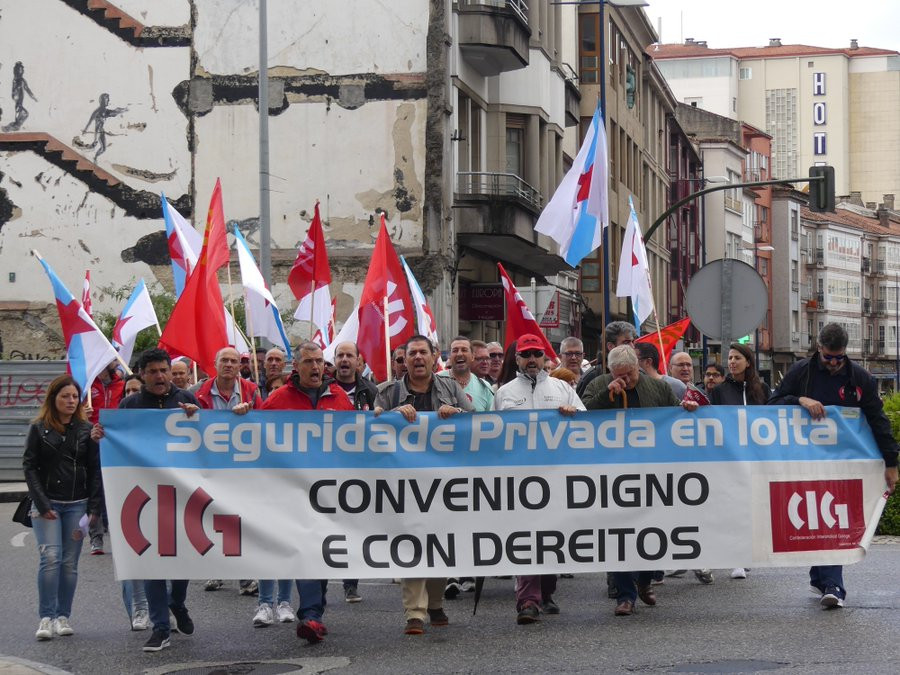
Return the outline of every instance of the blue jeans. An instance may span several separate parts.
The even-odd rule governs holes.
[[[840,593],[836,594],[843,600],[846,596],[846,592],[843,584],[842,571],[842,566],[838,565],[830,565],[826,566],[814,566],[810,568],[810,584],[824,593],[828,587],[836,587]]]
[[[260,605],[265,604],[272,605],[286,602],[290,604],[292,591],[293,580],[277,580],[277,603],[273,602],[275,599],[275,580],[258,580],[258,599]]]
[[[175,580],[167,582],[166,580],[145,580],[144,585],[148,606],[150,619],[153,625],[153,631],[159,631],[168,636],[170,632],[169,607],[184,609],[188,584],[188,580]],[[167,583],[171,585],[171,591],[167,587]]]
[[[53,618],[70,616],[77,582],[77,569],[84,536],[78,522],[86,514],[87,499],[70,503],[50,502],[52,510],[58,515],[54,521],[40,517],[37,511],[32,510],[33,529],[40,556],[38,575],[39,618],[48,617]]]
[[[644,587],[651,584],[654,572],[652,571],[642,571],[640,572],[612,572],[613,583],[618,590],[617,602],[620,603],[627,600],[633,603],[637,602],[638,592],[638,586]]]
[[[301,621],[306,619],[321,621],[325,610],[326,602],[327,580],[301,580],[297,579],[296,584],[299,595],[299,604],[298,617]]]
[[[129,617],[133,621],[134,615],[137,611],[148,611],[148,604],[143,580],[127,580],[121,582],[122,594],[123,602]]]

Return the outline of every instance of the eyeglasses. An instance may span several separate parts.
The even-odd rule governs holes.
[[[821,358],[826,361],[840,363],[846,358],[846,354],[829,355],[821,352],[820,353]]]
[[[539,358],[544,356],[544,352],[540,350],[528,350],[526,351],[518,352],[518,356],[526,359],[531,358]]]
[[[481,357],[475,357],[474,361],[479,362],[486,362],[490,360],[490,356],[483,356]]]
[[[562,356],[570,358],[582,357],[585,353],[582,351],[568,351],[562,353]]]
[[[492,360],[502,360],[504,356],[503,352],[495,352],[497,353],[491,353],[488,357]]]

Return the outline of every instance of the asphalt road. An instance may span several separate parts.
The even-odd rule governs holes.
[[[258,629],[251,625],[256,599],[238,596],[236,581],[217,592],[204,592],[200,581],[191,585],[187,602],[197,628],[192,637],[173,635],[171,648],[152,655],[140,651],[149,632],[130,632],[109,556],[82,556],[72,621],[76,635],[39,643],[33,637],[38,623],[35,579],[38,559],[32,534],[10,521],[15,504],[0,504],[0,596],[0,674],[36,672],[20,664],[31,663],[37,672],[108,673],[236,673],[331,672],[343,674],[400,673],[596,673],[601,672],[686,673],[788,671],[792,673],[897,673],[900,669],[900,540],[875,543],[865,561],[844,570],[850,596],[844,610],[822,611],[808,590],[806,571],[798,568],[754,569],[746,581],[730,580],[727,570],[718,571],[714,585],[702,586],[690,574],[683,579],[668,579],[657,590],[659,605],[630,617],[616,618],[601,575],[585,575],[560,580],[557,598],[563,613],[531,626],[516,626],[511,580],[488,580],[477,616],[472,616],[472,594],[444,603],[452,624],[417,638],[403,635],[399,587],[384,579],[361,584],[362,603],[346,605],[339,581],[331,584],[325,620],[331,633],[323,644],[310,646],[295,637],[293,623]]]

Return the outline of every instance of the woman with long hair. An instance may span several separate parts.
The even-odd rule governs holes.
[[[516,357],[516,352],[517,340],[513,340],[506,348],[499,377],[495,386],[495,391],[501,386],[515,379],[518,368]]]
[[[87,420],[82,402],[82,390],[70,375],[62,375],[52,381],[38,415],[33,421],[27,436],[23,461],[23,467],[29,494],[33,503],[31,514],[34,534],[40,555],[38,575],[38,596],[40,623],[35,635],[38,640],[47,640],[55,636],[68,636],[74,633],[69,621],[77,580],[78,560],[88,526],[82,520],[88,512],[91,522],[95,522],[101,511],[101,495],[98,445],[90,439],[91,425]]]
[[[716,405],[765,405],[771,395],[769,387],[760,379],[756,370],[754,354],[746,345],[735,343],[730,345],[727,364],[728,374],[723,382],[719,384],[708,393],[711,404]],[[745,579],[750,568],[735,568],[730,575],[734,579]]]

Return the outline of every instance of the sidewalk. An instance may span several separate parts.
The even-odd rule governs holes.
[[[18,502],[27,495],[27,487],[25,482],[0,482],[0,503]],[[4,672],[0,669],[0,675]]]

